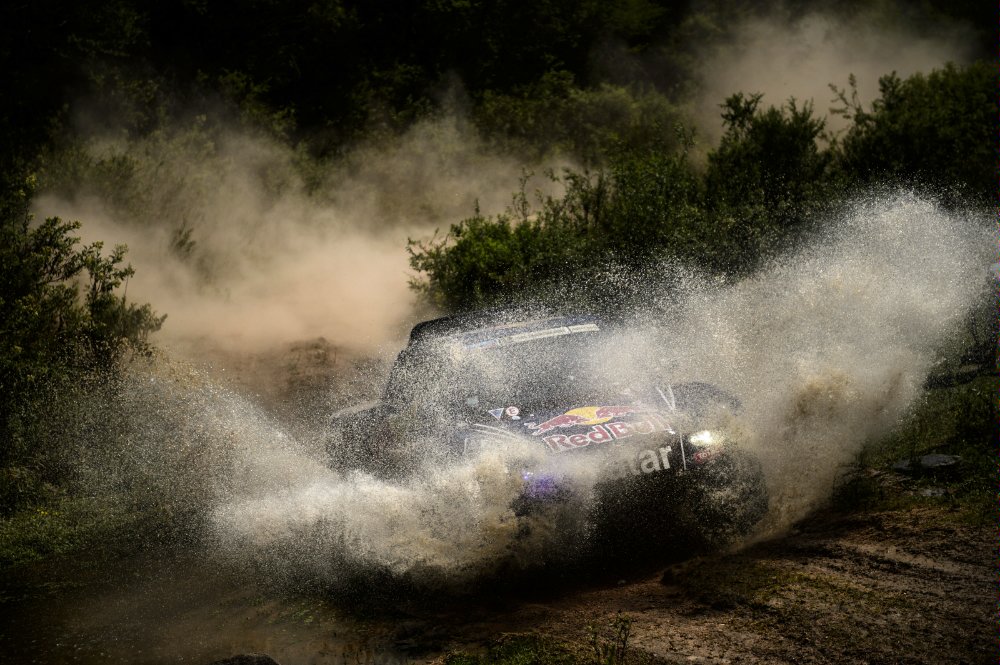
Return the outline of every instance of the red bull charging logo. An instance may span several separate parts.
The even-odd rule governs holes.
[[[527,427],[531,429],[534,436],[539,436],[558,428],[562,428],[597,425],[605,423],[617,417],[638,412],[634,407],[626,406],[586,406],[575,408],[541,423],[535,424],[528,423]]]

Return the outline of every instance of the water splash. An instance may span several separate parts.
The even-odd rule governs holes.
[[[838,472],[866,443],[896,428],[921,395],[925,378],[939,360],[959,348],[969,312],[987,293],[992,240],[977,215],[945,211],[926,199],[904,193],[855,203],[811,243],[743,282],[727,285],[674,270],[661,277],[672,298],[637,310],[631,328],[591,361],[617,373],[641,375],[653,366],[667,367],[673,381],[706,380],[740,395],[745,408],[729,429],[763,461],[772,499],[764,530],[773,534],[806,514],[830,494]],[[599,472],[583,461],[561,462],[560,474],[574,480],[574,498],[552,512],[520,517],[510,507],[524,486],[517,465],[554,463],[537,450],[513,445],[481,450],[476,456],[446,463],[431,454],[435,441],[412,441],[409,474],[396,480],[359,471],[339,473],[327,467],[322,450],[323,433],[298,440],[244,397],[218,388],[199,374],[176,368],[132,376],[127,391],[128,445],[115,447],[116,476],[131,478],[131,491],[166,497],[199,517],[205,544],[222,557],[257,565],[269,576],[317,579],[330,582],[372,579],[376,574],[453,585],[505,566],[526,567],[556,560],[586,540],[590,503]],[[657,288],[646,281],[642,288],[655,296]]]
[[[982,304],[990,286],[988,269],[995,244],[972,215],[946,212],[932,201],[906,193],[880,196],[856,203],[802,251],[777,263],[754,278],[724,289],[695,289],[673,336],[675,352],[689,370],[730,387],[744,399],[746,438],[765,463],[773,496],[771,522],[774,529],[800,518],[830,494],[837,473],[869,442],[897,427],[920,396],[925,379],[936,363],[959,353],[967,337],[970,311]]]

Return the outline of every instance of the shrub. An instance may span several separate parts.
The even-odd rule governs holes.
[[[508,212],[490,219],[479,213],[452,226],[447,236],[410,243],[411,266],[425,277],[413,281],[413,286],[434,304],[449,309],[460,309],[526,297],[544,298],[544,291],[555,289],[562,301],[567,290],[558,288],[570,283],[593,299],[608,296],[591,276],[623,266],[636,274],[665,255],[708,271],[739,274],[752,270],[761,254],[808,218],[809,207],[825,191],[822,180],[830,158],[816,145],[824,123],[812,117],[811,106],[797,107],[793,100],[784,109],[757,110],[760,96],[735,96],[727,100],[724,118],[728,129],[718,150],[710,154],[707,172],[701,174],[687,158],[690,136],[680,132],[676,148],[630,148],[617,154],[606,168],[593,173],[568,170],[558,179],[565,187],[563,196],[540,199],[532,210],[523,187]]]
[[[131,266],[122,265],[126,248],[120,245],[104,257],[101,242],[82,247],[73,233],[80,225],[52,217],[34,225],[28,207],[34,182],[28,179],[21,188],[8,192],[0,206],[0,395],[0,431],[5,445],[0,451],[0,464],[5,480],[0,498],[0,509],[9,510],[30,499],[46,481],[56,481],[40,462],[46,441],[34,435],[43,424],[48,406],[89,372],[110,371],[126,352],[148,352],[147,336],[161,326],[164,317],[156,316],[148,305],[133,305],[117,292],[134,271]]]
[[[888,183],[931,186],[943,201],[961,203],[966,195],[982,200],[993,195],[995,183],[996,77],[991,66],[981,63],[962,68],[950,66],[926,76],[918,74],[903,81],[894,75],[882,78],[882,97],[867,111],[844,91],[839,94],[853,125],[842,138],[828,136],[810,104],[798,105],[794,99],[781,107],[760,108],[761,95],[736,93],[722,104],[726,132],[701,171],[687,160],[688,137],[681,132],[674,143],[611,140],[594,133],[609,161],[600,171],[566,171],[560,178],[566,193],[540,200],[532,210],[522,189],[511,211],[490,219],[478,213],[454,225],[446,236],[410,243],[411,265],[419,273],[412,286],[437,305],[452,310],[538,295],[562,284],[571,284],[578,290],[596,286],[591,276],[621,264],[634,273],[666,257],[730,278],[748,274],[765,260],[781,252],[815,224],[852,189]],[[526,134],[557,125],[572,96],[597,93],[570,92],[570,81],[550,78],[550,87],[533,102],[500,104],[490,117],[514,118],[503,131]],[[567,290],[554,289],[561,301]],[[550,119],[543,110],[556,109]]]
[[[903,79],[893,73],[879,79],[880,97],[866,111],[858,98],[852,77],[850,81],[852,92],[838,91],[843,106],[839,111],[854,121],[842,140],[837,154],[836,167],[846,177],[864,184],[877,181],[892,180],[909,184],[928,185],[945,192],[958,188],[960,194],[988,201],[995,200],[997,173],[996,139],[1000,112],[996,93],[998,82],[995,63],[977,62],[964,68],[950,64],[927,75],[919,74]]]
[[[539,159],[553,152],[562,153],[590,167],[604,165],[613,156],[636,150],[672,151],[681,144],[676,129],[682,120],[682,114],[666,96],[653,90],[604,84],[591,88],[579,88],[568,71],[546,73],[539,81],[510,93],[485,90],[473,113],[476,125],[498,148],[520,155]]]

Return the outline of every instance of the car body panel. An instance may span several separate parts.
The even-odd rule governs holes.
[[[627,494],[630,501],[658,505],[664,492],[687,496],[695,504],[711,484],[743,482],[737,475],[747,476],[749,489],[741,494],[740,507],[714,513],[716,521],[739,517],[742,530],[762,517],[767,500],[759,465],[753,457],[708,428],[720,413],[738,414],[740,400],[707,382],[672,383],[666,380],[634,385],[588,376],[588,365],[601,366],[600,350],[592,346],[609,332],[600,317],[581,315],[492,321],[481,316],[470,323],[459,319],[436,320],[417,325],[392,369],[382,399],[338,412],[334,425],[342,434],[337,453],[350,465],[389,475],[402,472],[390,461],[401,437],[424,441],[426,453],[460,458],[479,454],[484,448],[514,443],[544,453],[546,459],[579,461],[601,469],[600,495]],[[529,466],[518,469],[525,483],[518,510],[523,512],[565,496],[563,480],[558,473]],[[618,504],[620,497],[604,501],[605,507]]]

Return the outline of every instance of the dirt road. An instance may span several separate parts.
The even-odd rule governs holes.
[[[815,515],[792,534],[755,545],[738,552],[690,560],[663,569],[591,587],[542,592],[525,589],[526,600],[507,598],[430,612],[409,607],[401,638],[426,637],[431,648],[475,654],[505,634],[539,635],[554,644],[564,645],[585,662],[594,662],[590,643],[596,629],[599,642],[612,640],[611,624],[621,615],[631,620],[628,654],[630,662],[699,663],[993,663],[997,657],[995,612],[996,592],[993,531],[987,527],[966,524],[947,507],[929,505],[869,513]],[[441,654],[425,653],[417,658],[441,658]]]
[[[564,640],[585,640],[587,623],[608,624],[619,610],[632,618],[631,646],[664,662],[747,663],[979,663],[996,662],[995,575],[992,532],[985,528],[960,525],[942,509],[919,508],[896,511],[844,516],[816,516],[799,532],[731,555],[682,563],[655,575],[614,587],[578,593],[531,610],[541,630]]]
[[[284,665],[319,663],[443,662],[452,653],[480,654],[506,634],[536,635],[576,655],[578,662],[594,662],[589,645],[594,625],[602,642],[610,637],[606,627],[620,615],[632,620],[627,662],[639,665],[658,663],[993,663],[996,659],[994,539],[990,527],[964,524],[961,516],[928,502],[926,506],[879,512],[816,515],[794,533],[732,553],[697,559],[603,583],[563,581],[541,586],[510,584],[504,591],[461,598],[411,598],[398,603],[384,597],[370,604],[333,598],[320,589],[281,591],[263,581],[220,570],[188,554],[168,556],[151,553],[135,559],[106,562],[49,563],[8,582],[3,594],[0,648],[12,662],[67,663],[205,663],[237,653],[266,652]]]

